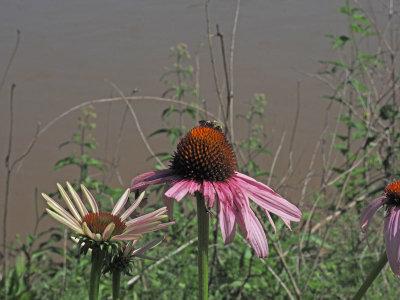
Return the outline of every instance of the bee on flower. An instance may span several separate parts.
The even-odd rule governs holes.
[[[275,229],[275,225],[269,213],[275,213],[290,228],[290,221],[299,222],[302,214],[298,208],[275,192],[269,187],[244,174],[237,171],[236,157],[232,147],[222,131],[221,126],[214,122],[201,120],[199,125],[191,130],[178,144],[169,168],[164,170],[154,171],[142,174],[134,178],[131,183],[131,191],[141,193],[149,186],[159,184],[165,184],[164,202],[168,210],[168,215],[172,219],[173,204],[175,200],[179,202],[188,194],[200,193],[207,203],[206,207],[212,207],[217,198],[219,205],[219,218],[222,235],[225,244],[231,243],[234,239],[237,223],[245,235],[248,241],[259,257],[266,257],[268,253],[268,245],[264,231],[259,221],[250,207],[249,199],[262,207],[268,219]]]

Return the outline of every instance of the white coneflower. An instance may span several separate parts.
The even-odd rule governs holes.
[[[106,241],[128,241],[140,239],[143,233],[151,232],[161,229],[174,223],[175,222],[162,223],[161,220],[167,217],[167,208],[164,207],[145,215],[126,221],[130,215],[134,212],[144,197],[144,193],[141,194],[134,204],[131,205],[127,210],[122,213],[124,207],[129,197],[130,191],[128,188],[117,202],[111,213],[99,211],[98,206],[94,197],[84,185],[81,185],[81,189],[90,206],[91,212],[87,210],[80,197],[69,182],[66,182],[70,197],[61,185],[57,184],[58,189],[68,208],[71,213],[66,210],[53,199],[44,193],[42,195],[50,208],[45,209],[49,215],[72,230],[76,233],[90,238],[97,242]]]

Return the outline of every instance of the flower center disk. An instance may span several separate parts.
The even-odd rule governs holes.
[[[104,212],[100,212],[98,213],[90,213],[83,217],[82,219],[82,223],[86,222],[87,225],[92,232],[96,234],[97,233],[102,234],[107,226],[111,223],[115,223],[115,228],[112,235],[117,235],[122,234],[126,227],[126,223],[122,221],[119,216],[113,215],[109,213]]]
[[[389,201],[388,204],[391,205],[399,205],[400,203],[400,181],[396,181],[388,185],[385,189],[385,194]]]
[[[178,174],[186,178],[200,182],[204,180],[212,182],[221,182],[225,181],[233,176],[236,169],[236,158],[232,148],[225,136],[220,129],[215,128],[205,125],[193,128],[179,143],[177,149],[172,160],[171,167]]]

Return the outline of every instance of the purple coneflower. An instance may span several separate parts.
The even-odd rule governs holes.
[[[367,240],[368,242],[368,228],[373,216],[379,209],[385,205],[387,212],[384,223],[385,233],[386,253],[389,264],[395,276],[400,277],[400,180],[390,184],[385,189],[385,195],[378,198],[369,203],[362,213],[360,219],[361,230],[366,233]]]
[[[98,206],[94,197],[84,185],[81,185],[81,189],[90,206],[92,212],[88,212],[80,197],[68,181],[67,186],[74,203],[60,184],[56,184],[60,193],[67,205],[71,214],[49,196],[43,193],[41,194],[51,209],[47,208],[48,214],[61,223],[65,225],[76,233],[90,238],[97,242],[106,241],[128,241],[140,239],[143,233],[152,232],[173,224],[175,222],[161,223],[162,219],[167,217],[166,213],[167,211],[166,207],[161,208],[153,212],[128,221],[125,220],[133,213],[140,203],[143,198],[144,194],[140,195],[136,202],[132,205],[119,217],[129,197],[130,191],[128,188],[117,202],[111,213],[105,212],[100,212]]]
[[[211,126],[208,122],[201,122],[199,126],[192,129],[180,142],[172,160],[169,169],[145,173],[133,179],[131,185],[131,191],[144,191],[148,186],[165,183],[164,203],[168,209],[168,214],[171,219],[174,199],[179,202],[188,193],[192,195],[196,192],[201,193],[208,202],[208,207],[212,207],[217,195],[219,203],[219,216],[221,232],[225,244],[231,243],[234,239],[237,223],[245,235],[247,239],[259,257],[266,257],[268,253],[268,246],[265,234],[259,221],[250,207],[249,198],[262,207],[274,229],[275,225],[269,213],[277,214],[290,229],[290,221],[300,222],[301,214],[299,209],[264,184],[246,175],[236,171],[236,157],[232,147],[219,127]]]

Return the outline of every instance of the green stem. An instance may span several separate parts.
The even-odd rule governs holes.
[[[112,292],[113,300],[117,300],[120,299],[120,286],[121,270],[115,270],[112,274]]]
[[[376,264],[374,268],[370,273],[360,288],[357,293],[353,298],[353,300],[357,300],[361,299],[370,286],[376,278],[377,276],[386,264],[388,260],[387,261],[387,256],[386,251],[384,251],[381,256],[379,260]]]
[[[99,292],[99,288],[101,272],[102,267],[103,263],[103,252],[99,249],[93,249],[92,252],[92,257],[91,261],[92,263],[90,279],[89,294],[89,300],[97,300],[98,298]]]
[[[205,201],[203,195],[199,193],[196,194],[197,202],[198,230],[198,262],[199,286],[198,284],[199,292],[199,300],[208,300],[208,249],[209,227],[209,217],[205,205]]]

